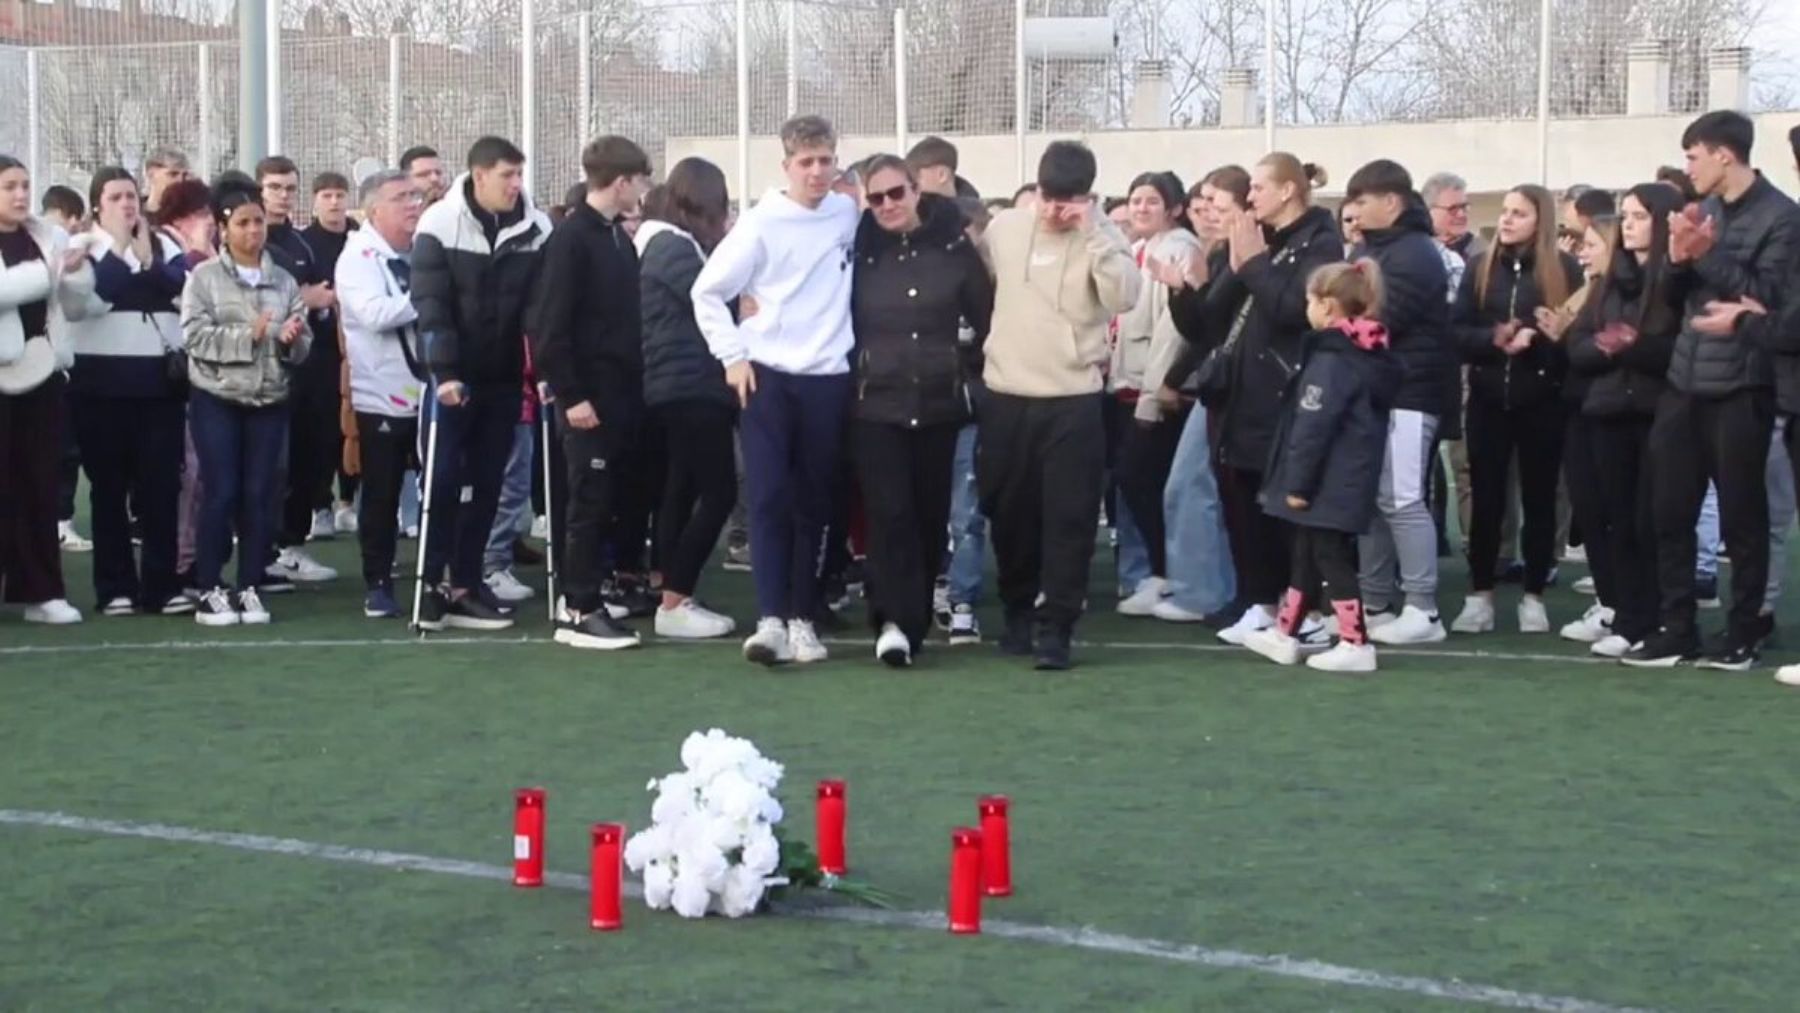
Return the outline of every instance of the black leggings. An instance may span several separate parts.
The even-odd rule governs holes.
[[[1470,578],[1474,592],[1491,592],[1495,586],[1502,522],[1509,490],[1509,470],[1516,455],[1522,511],[1521,542],[1525,565],[1524,592],[1535,595],[1542,593],[1554,562],[1557,489],[1566,426],[1564,405],[1555,399],[1528,407],[1505,409],[1474,398],[1467,405],[1466,436],[1473,498],[1469,553]]]
[[[733,447],[736,411],[720,403],[695,401],[659,405],[652,411],[666,441],[666,477],[656,518],[657,557],[663,568],[665,590],[680,595],[693,596],[700,576],[735,505],[738,487]]]
[[[1240,601],[1245,604],[1276,605],[1290,580],[1290,526],[1263,511],[1257,497],[1264,477],[1262,473],[1227,466],[1220,474],[1221,492]]]
[[[1148,552],[1153,577],[1166,577],[1168,573],[1164,491],[1170,475],[1174,458],[1190,409],[1185,407],[1151,425],[1131,419],[1124,436],[1118,478],[1121,490]]]

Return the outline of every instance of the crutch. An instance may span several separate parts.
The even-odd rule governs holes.
[[[545,551],[546,573],[546,595],[550,622],[554,625],[559,619],[556,592],[556,539],[557,532],[554,507],[557,497],[552,483],[553,471],[552,434],[551,415],[554,405],[547,399],[540,399],[539,410],[540,417],[546,527]]]
[[[430,416],[427,432],[419,534],[417,546],[416,577],[411,616],[411,630],[423,637],[426,631],[420,627],[423,589],[426,577],[426,567],[439,420],[442,405],[435,400],[435,391],[428,390],[426,395],[434,400],[428,405]]]

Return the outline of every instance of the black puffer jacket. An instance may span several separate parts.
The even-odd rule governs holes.
[[[1469,367],[1469,397],[1503,409],[1528,407],[1560,398],[1568,363],[1564,347],[1540,333],[1525,351],[1509,356],[1493,345],[1494,326],[1515,321],[1528,328],[1536,329],[1535,312],[1546,302],[1534,275],[1535,258],[1530,250],[1518,251],[1503,246],[1495,251],[1491,264],[1484,259],[1473,264],[1465,275],[1454,313],[1453,333]],[[1580,288],[1582,275],[1578,261],[1566,254],[1558,254],[1570,294]],[[1491,268],[1492,276],[1481,299],[1478,288],[1482,272]]]
[[[919,201],[920,227],[908,234],[890,233],[879,225],[871,212],[865,212],[856,235],[852,316],[856,339],[856,417],[863,420],[914,427],[965,422],[973,410],[966,359],[985,342],[993,311],[994,285],[979,253],[963,231],[962,216],[952,200],[925,194]],[[959,327],[965,319],[975,334],[970,345],[959,344]]]
[[[1383,292],[1381,318],[1389,333],[1392,354],[1404,370],[1404,379],[1394,404],[1395,408],[1428,413],[1443,419],[1456,405],[1445,398],[1455,389],[1460,360],[1449,334],[1450,308],[1446,295],[1449,282],[1444,259],[1434,238],[1429,212],[1417,194],[1408,194],[1402,215],[1391,228],[1365,230],[1363,243],[1356,255],[1370,257],[1380,266]]]
[[[1703,310],[1707,302],[1751,296],[1776,313],[1786,300],[1800,295],[1786,290],[1790,262],[1800,250],[1800,217],[1794,203],[1759,174],[1753,185],[1734,203],[1711,197],[1703,205],[1704,214],[1714,219],[1716,238],[1712,250],[1689,266],[1687,320]],[[1696,396],[1718,398],[1746,389],[1774,387],[1774,365],[1761,344],[1732,337],[1711,339],[1685,325],[1676,343],[1667,379],[1676,390]]]
[[[1740,339],[1754,343],[1772,357],[1776,377],[1778,410],[1785,415],[1800,415],[1800,250],[1796,250],[1790,261],[1787,279],[1780,288],[1788,296],[1780,307],[1766,314],[1743,314],[1737,320],[1737,335]]]
[[[1385,456],[1390,412],[1403,381],[1404,369],[1388,349],[1360,349],[1343,330],[1332,328],[1305,335],[1306,357],[1302,371],[1289,383],[1259,498],[1265,513],[1298,525],[1357,534],[1365,532],[1375,512],[1379,481]],[[1308,509],[1296,511],[1285,503],[1290,494],[1308,501]]]
[[[725,381],[723,367],[711,353],[694,317],[691,290],[704,264],[700,248],[691,236],[662,221],[645,221],[638,235],[641,257],[639,268],[642,325],[644,401],[650,406],[697,400],[737,408],[737,398]]]
[[[1587,390],[1580,407],[1584,417],[1654,416],[1657,402],[1666,387],[1665,379],[1681,319],[1681,293],[1671,284],[1664,285],[1655,305],[1645,305],[1645,270],[1630,256],[1615,256],[1610,276],[1595,283],[1602,286],[1577,317],[1566,338],[1571,373],[1587,379]],[[1598,332],[1617,322],[1637,330],[1637,340],[1614,355],[1607,355],[1596,342]]]
[[[1266,467],[1277,427],[1283,393],[1301,365],[1302,339],[1308,332],[1306,283],[1317,267],[1343,258],[1343,245],[1333,214],[1322,207],[1312,207],[1291,225],[1268,236],[1269,251],[1252,259],[1224,282],[1231,287],[1220,291],[1222,297],[1229,296],[1235,318],[1246,295],[1253,300],[1232,355],[1233,373],[1221,428],[1220,457],[1227,465],[1250,472]]]

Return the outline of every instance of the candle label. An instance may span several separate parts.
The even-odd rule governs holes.
[[[529,836],[524,834],[514,834],[514,858],[519,862],[531,859],[531,842]]]

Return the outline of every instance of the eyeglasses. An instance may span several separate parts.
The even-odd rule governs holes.
[[[297,184],[263,183],[262,189],[276,193],[291,194],[297,193],[299,188]]]
[[[1432,205],[1433,209],[1445,212],[1451,214],[1467,214],[1470,208],[1470,204],[1466,202],[1454,204],[1446,204]]]
[[[869,205],[874,208],[879,208],[889,201],[898,203],[905,197],[909,189],[908,185],[903,184],[884,191],[872,191],[867,194],[867,200]]]

